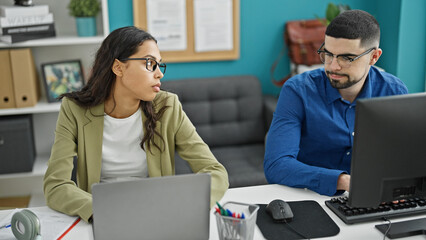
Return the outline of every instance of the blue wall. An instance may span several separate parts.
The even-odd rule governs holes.
[[[380,48],[384,51],[377,65],[381,67],[386,71],[396,75],[397,64],[398,46],[399,27],[401,6],[401,0],[378,0],[378,6],[386,6],[386,11],[379,11],[376,16],[378,21],[381,26],[381,39]]]
[[[328,2],[347,4],[353,9],[362,9],[369,12],[376,17],[381,25],[382,31],[381,46],[384,52],[377,65],[382,67],[387,71],[400,77],[407,85],[410,92],[419,92],[425,90],[425,42],[425,15],[426,9],[424,0],[343,0],[339,1],[319,0],[268,0],[258,1],[240,0],[240,59],[232,61],[198,62],[188,63],[168,63],[167,74],[163,81],[185,78],[248,74],[256,75],[261,81],[264,93],[277,95],[281,89],[271,83],[270,69],[272,64],[277,57],[284,44],[283,37],[283,28],[286,21],[301,19],[310,19],[316,16],[324,17]],[[133,25],[133,15],[132,0],[108,0],[110,24],[111,31],[121,26]],[[287,54],[279,63],[274,75],[277,80],[289,73],[289,60]],[[406,65],[414,62],[415,69]],[[414,20],[417,24],[412,24]]]
[[[409,90],[425,90],[425,69],[426,37],[426,0],[401,0],[401,19],[399,29],[397,64],[396,75],[405,81]]]
[[[109,23],[110,31],[112,31],[118,28],[126,26],[133,25],[133,11],[132,0],[108,0],[108,7]]]

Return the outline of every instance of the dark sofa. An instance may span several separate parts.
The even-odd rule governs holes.
[[[212,152],[228,171],[230,187],[237,187],[267,184],[263,171],[264,145],[265,135],[272,119],[272,114],[276,105],[276,98],[262,95],[260,81],[254,76],[226,76],[228,77],[205,78],[199,78],[169,81],[162,81],[162,89],[178,94],[184,110],[196,128],[198,133],[209,146]],[[183,174],[192,172],[187,163],[176,154],[176,174]]]

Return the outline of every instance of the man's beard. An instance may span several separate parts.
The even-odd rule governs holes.
[[[333,87],[337,89],[345,89],[350,87],[362,80],[360,79],[352,80],[349,75],[345,74],[342,74],[329,71],[326,71],[326,74],[332,86]],[[330,74],[331,74],[348,77],[346,81],[341,81],[332,79],[330,76]]]

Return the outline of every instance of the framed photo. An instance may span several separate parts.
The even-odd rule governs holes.
[[[46,63],[42,64],[41,70],[43,75],[43,82],[45,87],[47,99],[48,102],[56,102],[60,100],[56,99],[62,94],[79,90],[83,87],[84,83],[84,77],[80,60],[69,60],[65,61]]]

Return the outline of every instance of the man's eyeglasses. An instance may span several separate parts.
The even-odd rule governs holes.
[[[356,60],[376,49],[376,47],[373,47],[364,52],[359,55],[347,54],[335,55],[325,50],[320,50],[324,47],[324,42],[317,51],[319,55],[321,61],[325,64],[331,64],[333,60],[334,56],[335,58],[336,56],[337,62],[342,68],[346,68],[350,67],[351,63]]]
[[[158,63],[155,59],[151,58],[123,58],[118,60],[121,60],[119,61],[136,60],[143,60],[145,61],[146,69],[151,72],[153,72],[159,67],[161,72],[164,74],[165,74],[166,70],[166,64],[164,63]]]

